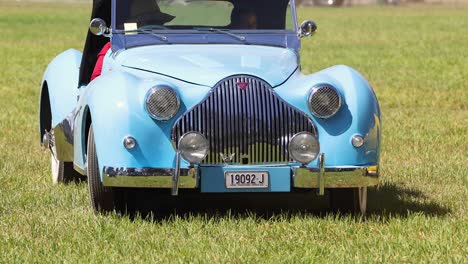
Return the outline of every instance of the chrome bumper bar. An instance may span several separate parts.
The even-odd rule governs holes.
[[[378,185],[379,170],[379,166],[357,167],[349,167],[327,168],[324,166],[325,162],[325,158],[323,154],[321,154],[318,159],[318,168],[304,168],[306,167],[293,168],[293,175],[294,187],[299,188],[318,188],[318,195],[324,195],[324,188],[340,188],[363,187],[373,186]]]
[[[178,152],[176,156],[176,164],[175,169],[166,169],[144,168],[139,169],[131,168],[117,168],[105,167],[103,173],[103,185],[111,187],[122,187],[145,188],[171,188],[171,194],[177,197],[179,188],[190,189],[197,188],[198,184],[198,171],[196,168],[184,169],[180,169],[180,153]]]
[[[189,189],[193,189],[198,187],[199,181],[199,168],[180,168],[180,157],[177,157],[176,164],[176,168],[165,169],[151,168],[119,168],[105,167],[103,173],[103,185],[111,187],[152,188],[166,188],[171,189],[172,195],[178,195],[178,188]],[[292,169],[294,187],[299,188],[317,188],[319,195],[323,195],[325,188],[340,188],[361,187],[374,186],[378,184],[379,166],[356,167],[325,168],[325,158],[322,153],[318,159],[318,168],[297,167]]]
[[[161,188],[176,189],[180,188],[187,189],[197,188],[198,174],[196,168],[186,169],[181,168],[178,177],[174,177],[176,170],[172,169],[142,168],[143,169],[125,168],[113,168],[105,167],[103,175],[103,186],[118,187],[145,188]],[[176,193],[172,192],[175,196]]]

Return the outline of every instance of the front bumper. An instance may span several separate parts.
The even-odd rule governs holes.
[[[146,168],[142,169],[122,168],[115,168],[105,167],[103,175],[103,186],[142,188],[168,188],[173,190],[172,194],[177,195],[177,188],[188,189],[200,189],[201,192],[230,192],[239,190],[226,189],[223,176],[225,171],[259,170],[263,171],[268,169],[270,176],[270,187],[264,190],[252,189],[245,189],[241,191],[250,192],[266,191],[269,192],[290,192],[292,187],[310,189],[318,189],[319,194],[323,195],[326,188],[342,188],[374,186],[378,184],[378,166],[344,167],[325,168],[320,166],[317,168],[293,167],[256,167],[255,169],[228,166],[224,167],[206,167],[187,169],[180,169],[177,178],[175,169],[162,169]]]

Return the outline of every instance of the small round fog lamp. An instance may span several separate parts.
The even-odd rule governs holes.
[[[209,144],[207,140],[201,133],[195,132],[188,132],[183,135],[179,140],[178,149],[183,159],[184,159],[191,164],[197,164],[201,163],[206,156],[208,152],[209,148]]]
[[[362,136],[358,135],[354,135],[352,138],[352,144],[355,148],[359,148],[363,146],[364,142],[364,138]]]
[[[125,148],[131,150],[129,149],[133,149],[136,145],[136,141],[133,137],[129,136],[128,136],[124,138],[123,143],[123,144]]]
[[[289,153],[292,159],[302,164],[307,164],[314,160],[317,156],[320,150],[319,144],[315,136],[308,132],[300,132],[293,136],[289,144]]]

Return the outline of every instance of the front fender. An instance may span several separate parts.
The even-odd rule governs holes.
[[[78,82],[80,62],[82,57],[82,53],[74,49],[70,49],[63,52],[56,57],[52,61],[48,66],[44,74],[42,81],[40,105],[40,132],[42,136],[44,126],[49,128],[50,124],[44,124],[41,122],[48,122],[52,121],[52,127],[54,127],[63,120],[72,112],[77,102]],[[49,106],[52,120],[46,120],[45,116]]]
[[[300,73],[296,73],[284,84],[275,89],[278,95],[291,104],[310,116],[314,121],[317,126],[321,152],[325,153],[326,161],[325,166],[358,166],[375,165],[379,163],[381,132],[380,128],[381,124],[380,110],[377,99],[373,90],[366,80],[356,71],[348,66],[338,65],[307,76]],[[343,103],[340,109],[336,115],[328,119],[320,119],[313,116],[309,109],[307,100],[313,86],[321,83],[327,83],[332,85],[338,89],[342,96]],[[360,148],[356,148],[352,146],[351,141],[352,137],[357,134],[362,135],[365,139],[365,144]]]
[[[188,109],[203,99],[209,91],[210,88],[152,75],[144,78],[126,71],[115,71],[99,77],[89,84],[80,101],[82,108],[79,118],[81,124],[77,126],[81,128],[75,130],[75,150],[82,153],[75,152],[76,164],[84,164],[86,129],[86,110],[90,114],[92,122],[100,169],[102,171],[104,166],[117,167],[127,167],[142,168],[146,167],[159,168],[169,168],[174,166],[175,152],[171,139],[171,129],[176,119]],[[163,84],[174,88],[178,93],[181,99],[181,106],[177,115],[169,121],[157,121],[151,118],[145,109],[145,98],[148,91],[157,84]],[[135,149],[129,150],[124,148],[123,141],[126,136],[133,136],[137,142]]]

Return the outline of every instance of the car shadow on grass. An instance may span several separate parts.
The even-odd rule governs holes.
[[[322,209],[327,207],[327,197],[317,197],[314,192],[288,193],[248,193],[212,194],[200,193],[184,190],[179,191],[179,196],[175,197],[170,196],[169,191],[165,190],[139,190],[128,192],[126,198],[129,202],[126,209],[128,209],[127,213],[132,217],[136,215],[143,218],[149,217],[154,220],[159,221],[178,218],[198,217],[209,218],[222,218],[227,216],[238,218],[251,217],[253,216],[266,219],[277,217],[290,217],[296,215],[310,214],[319,215],[326,212]]]
[[[151,190],[143,189],[126,192],[126,200],[130,201],[122,212],[132,218],[136,217],[156,221],[165,221],[178,218],[200,217],[213,219],[222,218],[227,216],[236,218],[255,217],[263,219],[285,219],[293,217],[298,217],[310,216],[319,218],[332,216],[337,217],[346,217],[350,215],[331,211],[329,207],[329,195],[317,196],[315,191],[301,191],[293,193],[257,193],[203,194],[186,190],[180,190],[178,197],[171,197],[168,190]],[[432,200],[420,190],[407,188],[392,183],[388,183],[376,188],[369,188],[368,199],[368,211],[366,218],[370,218],[385,221],[391,218],[405,218],[412,214],[421,214],[432,217],[443,216],[451,212],[450,209]],[[362,217],[356,214],[356,219],[362,221]]]
[[[431,199],[430,197],[420,190],[406,187],[393,183],[387,183],[375,188],[370,188],[368,194],[368,216],[381,216],[385,218],[398,217],[406,217],[411,214],[420,214],[433,217],[448,215],[451,211],[451,209]]]

